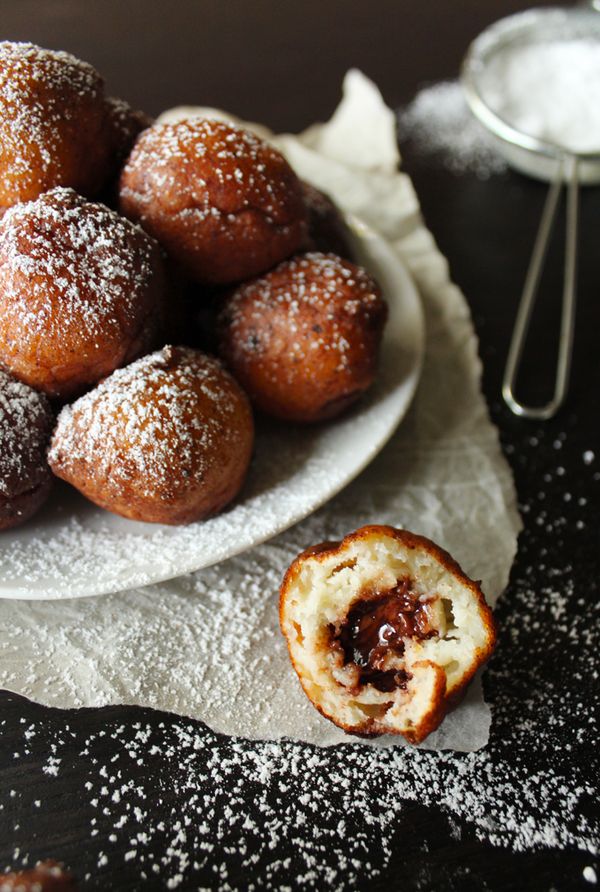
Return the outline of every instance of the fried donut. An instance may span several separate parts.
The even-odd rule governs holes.
[[[118,164],[122,163],[129,155],[137,138],[142,131],[152,125],[153,119],[143,111],[132,108],[125,100],[115,97],[107,97],[106,103],[112,140],[112,148],[113,160]]]
[[[32,200],[54,186],[70,186],[86,196],[95,196],[106,182],[110,170],[111,138],[102,78],[92,66],[67,53],[44,49],[29,43],[6,42],[0,42],[0,208],[6,208],[18,202]]]
[[[65,398],[82,391],[115,369],[151,349],[162,319],[166,285],[160,248],[144,231],[101,204],[87,202],[70,189],[56,188],[32,201],[11,208],[0,222],[0,362],[22,381],[53,397]]]
[[[440,724],[450,706],[457,701],[476,671],[490,656],[495,646],[495,624],[478,583],[469,579],[450,555],[426,538],[387,526],[366,526],[347,536],[342,542],[331,542],[306,550],[292,563],[283,580],[280,597],[280,621],[294,668],[309,699],[324,716],[351,734],[372,737],[387,733],[403,735],[410,743],[419,743]]]
[[[38,863],[35,868],[11,872],[0,876],[0,892],[76,892],[77,886],[72,875],[66,871],[60,863],[50,859]]]
[[[306,214],[301,183],[287,162],[278,151],[252,133],[232,124],[206,118],[194,118],[178,122],[154,125],[141,134],[122,172],[120,187],[120,211],[140,223],[195,280],[207,284],[229,284],[254,276],[270,268],[299,249],[306,236]]]
[[[388,308],[375,281],[361,268],[332,254],[308,253],[286,261],[264,276],[242,285],[231,294],[225,303],[219,319],[221,354],[256,406],[266,413],[285,419],[302,422],[320,421],[337,415],[355,401],[372,383],[375,376],[380,342]]]
[[[354,253],[351,246],[350,232],[341,212],[329,195],[304,181],[302,181],[304,198],[308,213],[308,235],[306,243],[306,251],[330,252],[350,260],[354,260]]]
[[[124,161],[129,155],[137,138],[142,131],[152,125],[153,119],[142,111],[133,109],[126,101],[115,97],[107,97],[106,102],[111,142],[111,153],[110,176],[108,181],[98,197],[100,201],[112,209],[117,210],[119,202],[119,181]]]
[[[52,478],[46,458],[46,454],[54,422],[54,418],[46,398],[0,369],[0,530],[11,528],[24,522],[36,512],[45,501],[50,491]]]
[[[170,524],[189,523],[221,509],[238,493],[246,474],[253,446],[253,423],[251,410],[245,394],[217,360],[192,349],[169,346],[117,371],[73,404],[62,409],[52,440],[49,459],[52,470],[101,507],[134,520]]]

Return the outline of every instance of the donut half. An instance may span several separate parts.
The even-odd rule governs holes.
[[[402,735],[412,743],[418,743],[439,726],[449,708],[459,698],[479,666],[489,658],[495,646],[495,623],[478,583],[469,579],[448,553],[424,537],[387,526],[366,526],[345,537],[342,542],[328,542],[304,551],[287,570],[280,591],[280,622],[293,664],[303,688],[313,705],[328,719],[351,734],[372,737],[389,733]]]

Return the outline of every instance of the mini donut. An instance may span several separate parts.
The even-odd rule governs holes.
[[[230,123],[204,118],[193,118],[174,123],[156,124],[141,134],[122,172],[120,186],[120,211],[140,223],[195,280],[207,284],[229,284],[254,276],[270,268],[299,249],[306,236],[306,214],[301,183],[283,156],[274,148],[252,133]]]
[[[29,43],[4,42],[0,42],[0,207],[8,207],[18,202],[32,200],[53,186],[71,186],[82,194],[92,196],[98,193],[108,177],[110,168],[111,139],[102,78],[92,66],[67,53],[44,49]]]
[[[139,134],[153,123],[153,119],[144,112],[133,108],[125,101],[116,97],[107,97],[106,103],[111,143],[111,153],[110,176],[99,196],[99,200],[114,210],[118,209],[119,197],[119,181],[124,161],[128,157]]]
[[[494,619],[477,582],[470,580],[448,553],[426,538],[393,527],[373,525],[359,529],[339,542],[331,542],[306,550],[292,563],[283,580],[280,596],[280,621],[292,662],[306,695],[324,716],[351,734],[372,737],[384,734],[401,734],[411,743],[419,743],[440,724],[449,708],[458,700],[477,669],[492,655],[496,640]]]
[[[168,346],[113,373],[97,387],[61,411],[51,443],[49,462],[55,474],[70,483],[98,506],[131,519],[168,524],[186,524],[219,511],[238,493],[246,474],[253,446],[253,423],[251,409],[243,391],[217,360],[189,348]]]
[[[115,369],[153,348],[164,310],[166,284],[161,253],[155,242],[142,230],[103,205],[87,202],[70,189],[54,188],[34,201],[12,207],[0,222],[0,362],[18,378],[50,396],[64,399],[82,391]]]
[[[50,492],[52,478],[46,456],[54,421],[53,414],[46,398],[0,369],[0,530],[11,528],[25,522],[41,507]]]
[[[258,408],[279,418],[300,422],[315,422],[334,417],[358,399],[375,379],[380,342],[387,315],[387,307],[376,282],[361,268],[334,255],[315,252],[296,256],[263,276],[240,286],[226,300],[219,319],[221,355]]]
[[[77,885],[72,875],[64,869],[61,864],[49,859],[37,864],[34,868],[7,873],[0,876],[0,892],[77,892]]]
[[[308,236],[306,242],[306,251],[331,252],[349,260],[354,260],[354,253],[351,246],[351,236],[343,215],[330,196],[307,182],[302,182],[305,203],[308,214]]]
[[[129,155],[137,138],[142,131],[152,125],[153,119],[143,111],[132,108],[125,100],[115,97],[107,97],[106,102],[109,124],[112,140],[112,150],[113,160],[118,164],[122,163]]]

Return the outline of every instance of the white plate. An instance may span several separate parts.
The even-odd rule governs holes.
[[[261,423],[257,433],[256,452],[247,481],[238,500],[217,517],[179,528],[129,521],[97,508],[65,484],[58,484],[48,504],[24,527],[0,534],[0,597],[16,599],[59,599],[103,594],[140,586],[175,577],[217,563],[267,540],[310,514],[356,477],[383,447],[408,409],[420,375],[424,342],[424,322],[419,296],[403,264],[385,241],[358,221],[352,220],[358,260],[378,279],[389,305],[389,318],[384,338],[379,374],[373,390],[350,412],[328,424],[302,428],[274,422]]]

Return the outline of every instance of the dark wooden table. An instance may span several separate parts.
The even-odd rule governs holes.
[[[560,763],[564,776],[584,779],[591,792],[582,798],[581,811],[588,824],[598,817],[598,682],[592,671],[598,642],[600,439],[599,405],[600,381],[600,190],[589,190],[583,195],[578,319],[571,390],[567,404],[557,419],[541,425],[515,419],[499,400],[500,382],[512,322],[544,193],[543,186],[512,173],[483,182],[468,174],[457,176],[407,142],[402,144],[405,168],[412,175],[428,223],[472,309],[484,365],[483,386],[515,476],[525,524],[510,586],[498,604],[501,644],[485,678],[486,693],[495,711],[488,751],[490,765],[537,774]],[[467,43],[488,23],[527,4],[513,0],[403,0],[379,0],[367,4],[353,0],[253,0],[174,0],[0,0],[0,37],[67,49],[95,64],[105,76],[109,91],[152,113],[185,102],[219,106],[277,129],[297,130],[332,113],[346,68],[359,66],[378,83],[392,108],[408,101],[422,83],[455,77]],[[207,758],[226,758],[231,744],[197,724],[150,711],[120,707],[66,713],[39,707],[9,693],[0,694],[0,868],[54,856],[68,864],[85,889],[166,888],[174,869],[162,870],[176,814],[186,815],[191,797],[208,803],[223,795],[223,790],[169,782],[184,727],[205,741]],[[476,835],[471,823],[413,801],[398,809],[398,819],[388,832],[391,855],[383,857],[383,843],[359,858],[346,885],[338,872],[335,888],[426,890],[569,890],[594,888],[581,872],[598,861],[573,845],[517,853]],[[297,888],[297,855],[282,832],[272,849],[262,846],[252,869],[244,868],[235,833],[209,822],[204,832],[212,852],[198,850],[193,833],[177,837],[183,878],[178,888]],[[544,283],[544,305],[536,316],[530,353],[523,370],[532,399],[548,395],[560,288],[562,241],[556,234]],[[133,847],[131,826],[114,827],[114,813],[91,802],[96,789],[100,797],[106,766],[145,797],[143,805],[155,831],[146,844],[146,864],[129,854]],[[544,602],[550,572],[556,585],[573,594],[559,619]],[[139,762],[127,754],[141,727],[163,747]],[[540,593],[540,626],[520,620],[520,611],[531,610],[531,591]],[[60,770],[51,770],[52,741],[60,741]],[[340,861],[333,843],[326,844],[322,857]],[[242,790],[252,814],[255,789]],[[214,865],[227,865],[227,876],[214,874]],[[454,769],[468,757],[452,756]],[[155,830],[163,817],[166,832]]]

